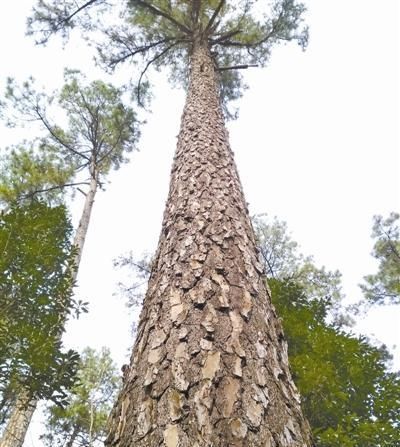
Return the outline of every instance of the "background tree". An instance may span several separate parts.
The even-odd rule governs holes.
[[[63,328],[59,317],[79,310],[79,304],[72,299],[71,256],[71,245],[70,238],[72,229],[64,206],[51,208],[36,200],[22,206],[12,205],[9,210],[0,214],[0,244],[2,255],[0,261],[0,378],[1,410],[7,409],[12,403],[17,407],[25,406],[33,394],[39,398],[50,399],[60,404],[65,403],[65,390],[74,383],[78,355],[73,351],[64,352],[60,338]],[[29,390],[23,399],[14,400],[20,389]],[[16,422],[11,418],[11,426]]]
[[[381,216],[375,216],[372,236],[375,240],[372,255],[379,261],[377,274],[368,275],[364,278],[365,282],[361,287],[367,300],[373,303],[381,304],[385,303],[400,304],[400,236],[399,223],[400,215],[396,213],[392,213],[385,219]]]
[[[80,190],[86,197],[80,220],[73,239],[74,252],[71,273],[73,283],[75,283],[86,237],[96,193],[111,169],[116,169],[126,160],[125,153],[133,150],[138,134],[138,122],[132,108],[125,106],[122,100],[123,91],[101,81],[94,81],[88,85],[82,85],[82,76],[73,71],[66,71],[66,83],[57,98],[59,105],[65,113],[68,126],[64,128],[54,123],[48,113],[55,96],[51,96],[35,91],[30,80],[20,87],[10,80],[6,96],[15,116],[7,114],[8,122],[13,123],[21,120],[37,122],[43,129],[44,135],[35,140],[29,150],[22,148],[13,150],[5,161],[2,173],[3,184],[0,190],[5,198],[24,201],[43,195],[49,200],[54,198],[54,193],[62,191],[67,187],[86,185],[87,191]],[[29,391],[29,405],[25,405],[25,411],[19,404],[14,407],[9,423],[19,431],[18,438],[21,446],[29,424],[31,416],[37,404],[39,396]],[[3,437],[4,446],[11,445],[16,446],[14,428],[8,426]],[[19,176],[27,165],[32,167],[26,180],[21,181]],[[60,314],[61,324],[65,324],[66,314]],[[27,400],[23,389],[23,401]],[[16,398],[17,404],[22,398]],[[35,156],[28,160],[30,154]],[[83,179],[75,178],[83,175]],[[49,165],[51,169],[45,170]]]
[[[78,381],[68,394],[69,404],[64,408],[57,405],[52,405],[47,409],[46,422],[46,433],[40,437],[46,446],[53,447],[60,446],[75,447],[82,446],[93,447],[100,444],[104,440],[106,433],[106,421],[108,417],[120,383],[121,377],[111,359],[109,349],[103,348],[99,353],[87,347],[82,353],[77,376]]]
[[[282,320],[288,344],[289,358],[294,380],[302,395],[304,410],[313,430],[317,445],[323,447],[333,447],[346,446],[351,447],[397,445],[400,441],[398,433],[399,408],[393,396],[399,395],[400,377],[398,372],[391,372],[389,366],[390,356],[385,346],[376,347],[364,337],[357,337],[349,331],[352,319],[344,305],[340,287],[340,272],[328,272],[315,266],[311,257],[304,257],[298,250],[298,244],[290,238],[286,224],[275,218],[271,221],[264,215],[253,219],[261,257],[272,293],[273,301]]]
[[[289,358],[294,380],[302,395],[304,411],[312,427],[317,445],[321,447],[352,447],[397,445],[400,441],[398,426],[400,414],[396,396],[400,395],[400,373],[390,372],[388,362],[390,356],[385,346],[375,347],[364,337],[358,337],[342,330],[328,321],[330,302],[308,297],[302,287],[294,281],[270,280],[270,285],[277,311],[283,320],[283,325],[289,348]]]

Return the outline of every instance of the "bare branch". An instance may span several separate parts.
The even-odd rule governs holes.
[[[258,67],[258,65],[256,64],[245,64],[243,65],[237,65],[233,66],[221,67],[217,68],[217,71],[222,71],[238,69],[245,69],[253,67]]]
[[[179,43],[183,41],[179,40],[178,40],[164,49],[164,50],[159,53],[147,63],[139,78],[137,86],[137,90],[138,102],[143,108],[144,106],[141,101],[140,96],[140,88],[142,79],[144,75],[152,63],[159,59],[160,58],[164,55],[171,49]]]
[[[126,47],[129,51],[130,52],[126,54],[117,59],[115,59],[111,60],[109,66],[113,67],[129,58],[134,56],[137,54],[144,53],[149,50],[158,46],[159,45],[169,42],[175,38],[170,37],[169,38],[165,38],[155,42],[149,43],[151,44],[141,46],[136,48],[132,50],[123,42],[120,43],[124,43]]]
[[[87,186],[90,184],[87,182],[78,182],[74,183],[68,183],[61,185],[56,185],[51,187],[33,191],[20,197],[19,201],[20,200],[21,200],[33,197],[38,194],[51,191],[58,189],[64,189],[68,187],[72,187],[81,185],[85,185]],[[80,188],[76,188],[81,191]]]
[[[151,274],[151,270],[150,270],[143,265],[136,263],[131,260],[128,262],[137,268],[141,271],[142,271],[148,274]]]
[[[72,13],[67,17],[61,20],[59,23],[64,25],[68,23],[74,16],[78,14],[83,10],[89,6],[97,2],[99,0],[90,0],[86,2],[86,3],[79,7]]]
[[[90,158],[78,151],[61,139],[59,137],[54,131],[54,130],[45,117],[41,112],[39,108],[39,106],[35,106],[35,111],[39,119],[54,139],[65,148],[71,152],[79,157],[83,158],[88,162],[90,162]]]

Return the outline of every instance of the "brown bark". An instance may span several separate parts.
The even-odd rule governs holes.
[[[308,447],[312,445],[309,427],[301,412],[299,396],[289,371],[286,342],[262,275],[262,268],[258,260],[253,232],[225,127],[219,99],[219,86],[216,71],[208,49],[199,44],[194,48],[191,58],[191,78],[182,120],[160,240],[139,324],[137,339],[132,353],[130,369],[110,419],[110,431],[105,444],[121,447],[220,447],[224,446],[247,447]]]
[[[29,397],[26,389],[22,389],[18,395],[0,442],[0,447],[22,447],[33,414],[37,407],[38,399],[34,396]],[[76,248],[76,253],[73,261],[74,265],[74,269],[72,273],[72,281],[75,282],[77,278],[79,266],[90,221],[91,214],[98,185],[98,175],[93,168],[93,173],[91,178],[89,190],[86,195],[85,203],[83,208],[81,217],[74,238],[73,244]],[[61,318],[65,323],[66,314]]]
[[[37,404],[37,400],[31,397],[23,390],[18,397],[14,405],[9,419],[0,442],[0,447],[22,447],[24,442],[27,431]]]

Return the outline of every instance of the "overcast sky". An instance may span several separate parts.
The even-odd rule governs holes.
[[[397,0],[304,0],[308,8],[307,21],[310,27],[310,42],[306,53],[294,44],[276,49],[267,68],[244,73],[250,87],[241,100],[239,119],[228,125],[233,149],[251,214],[266,213],[286,221],[304,254],[313,255],[317,264],[343,273],[344,292],[353,302],[362,297],[358,286],[364,276],[375,271],[376,265],[370,254],[373,243],[370,237],[373,215],[399,211],[400,197],[399,116],[399,9]],[[130,341],[130,323],[132,319],[120,298],[114,296],[118,274],[112,268],[112,259],[130,249],[139,256],[144,251],[154,252],[158,239],[169,184],[169,175],[184,98],[183,91],[169,89],[165,74],[154,74],[154,99],[140,143],[140,152],[133,154],[131,163],[111,175],[106,191],[98,193],[79,277],[79,296],[90,301],[90,313],[71,325],[65,341],[75,348],[109,346],[117,362],[123,364]],[[24,37],[25,19],[33,0],[8,2],[0,18],[0,83],[9,75],[21,80],[32,74],[43,84],[54,87],[61,84],[63,67],[81,68],[89,78],[101,73],[92,67],[89,50],[77,39],[63,51],[57,39],[46,48],[35,48],[31,39]],[[356,327],[387,344],[396,355],[396,366],[400,368],[400,351],[392,346],[400,344],[399,306],[375,309]],[[15,142],[16,134],[2,129],[1,147]],[[40,445],[30,433],[26,446]],[[76,202],[74,206],[75,218],[82,203]],[[125,75],[133,68],[126,67]]]

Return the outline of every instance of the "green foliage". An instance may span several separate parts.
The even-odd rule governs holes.
[[[60,336],[64,329],[65,318],[73,311],[77,310],[76,303],[72,300],[71,267],[71,247],[70,242],[71,226],[63,206],[51,208],[40,202],[33,201],[20,207],[14,205],[6,212],[2,212],[0,218],[0,353],[0,392],[5,396],[4,392],[23,387],[39,398],[46,398],[63,403],[65,396],[65,389],[73,384],[78,357],[74,351],[63,352]]]
[[[73,167],[65,165],[55,152],[49,151],[44,148],[38,152],[33,149],[28,142],[18,147],[11,149],[0,161],[0,199],[7,203],[13,202],[21,199],[38,198],[45,199],[50,203],[60,203],[61,198],[60,191],[64,186],[71,182],[73,174]]]
[[[33,11],[33,16],[27,19],[27,34],[37,36],[36,44],[42,44],[46,43],[51,35],[59,32],[65,41],[68,37],[71,30],[77,25],[88,31],[94,26],[90,23],[95,19],[89,18],[90,10],[94,7],[96,7],[97,20],[100,21],[103,10],[103,6],[109,3],[105,0],[88,0],[83,3],[83,7],[77,7],[76,0],[63,0],[63,2],[47,2],[43,0],[38,0],[37,5]]]
[[[288,342],[289,361],[294,379],[302,397],[303,409],[312,427],[318,447],[382,447],[400,445],[399,423],[400,417],[400,375],[389,371],[387,365],[390,356],[384,346],[376,348],[364,337],[357,337],[343,330],[344,323],[349,324],[349,315],[342,309],[340,287],[340,274],[316,268],[311,257],[304,257],[298,250],[298,244],[289,237],[286,223],[276,220],[268,221],[265,216],[256,216],[253,221],[261,257],[278,315],[282,318],[286,338]]]
[[[106,421],[110,412],[120,381],[119,375],[113,363],[108,349],[104,348],[98,353],[87,347],[81,355],[81,359],[77,376],[78,382],[69,393],[69,405],[64,408],[54,405],[50,406],[47,411],[46,433],[40,437],[47,446],[51,447],[68,445],[73,446],[94,446],[106,436]]]
[[[65,130],[59,127],[54,128],[55,136],[51,139],[53,144],[57,142],[64,143],[65,148],[72,147],[79,157],[81,163],[87,158],[89,163],[92,163],[101,175],[106,175],[111,168],[118,169],[122,163],[126,162],[125,153],[131,152],[135,147],[135,143],[139,136],[138,122],[134,110],[125,105],[122,98],[124,91],[102,81],[94,81],[87,86],[81,85],[83,78],[78,72],[66,71],[66,78],[67,82],[61,91],[59,98],[59,104],[66,113],[69,120],[69,128]]]
[[[349,334],[326,322],[329,306],[321,300],[310,299],[302,288],[294,281],[283,282],[272,278],[269,282],[272,293],[273,301],[282,320],[289,348],[289,360],[294,380],[300,391],[303,409],[310,423],[319,447],[379,447],[400,445],[399,423],[400,419],[400,374],[388,372],[386,364],[389,354],[384,346],[378,348],[370,344],[367,339]]]
[[[399,223],[400,215],[392,212],[386,220],[381,216],[375,216],[372,236],[375,240],[375,242],[372,255],[376,258],[379,263],[377,273],[373,275],[369,275],[364,278],[365,282],[361,287],[365,296],[370,302],[380,304],[385,303],[400,304],[400,234]]]
[[[344,310],[341,304],[343,297],[341,290],[341,275],[339,271],[329,272],[323,267],[317,268],[311,256],[306,257],[299,252],[298,244],[291,239],[285,222],[280,221],[275,217],[271,222],[265,214],[253,217],[253,226],[255,231],[261,259],[265,267],[266,278],[280,280],[286,283],[293,282],[300,286],[309,299],[318,301],[327,309],[330,319],[339,326],[352,324],[351,318]]]

